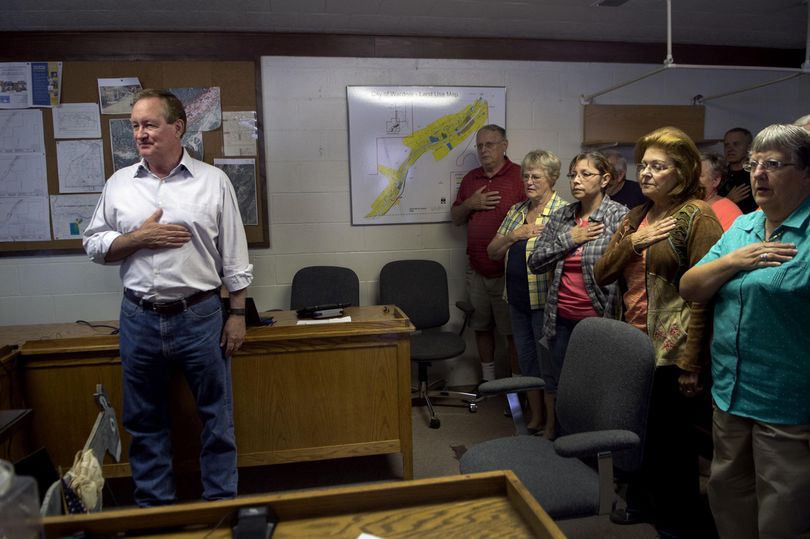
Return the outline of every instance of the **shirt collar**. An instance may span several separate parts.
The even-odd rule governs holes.
[[[194,165],[193,160],[185,148],[183,148],[183,153],[180,161],[167,177],[170,178],[184,170],[188,177],[194,177]],[[146,160],[142,157],[135,172],[134,178],[140,178],[153,175],[146,165]]]
[[[790,228],[799,229],[805,227],[810,217],[810,195],[776,228]],[[766,217],[764,211],[760,210],[756,210],[750,214],[750,218],[741,222],[740,227],[744,230],[749,233],[755,230],[764,230],[764,224]]]
[[[590,221],[601,222],[603,221],[603,214],[605,213],[607,204],[611,200],[609,196],[605,194],[599,206],[589,218]],[[575,220],[576,212],[580,206],[579,200],[566,206],[564,209],[569,220]]]

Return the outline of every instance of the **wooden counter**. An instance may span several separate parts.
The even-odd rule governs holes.
[[[502,537],[523,538],[564,539],[564,534],[510,470],[403,482],[385,483],[239,498],[226,501],[184,504],[156,508],[107,511],[101,513],[45,518],[45,537],[55,538],[82,531],[92,537],[110,537],[124,532],[127,537],[155,536],[178,538],[230,538],[233,516],[240,507],[269,506],[279,519],[272,539],[326,537],[355,539],[363,532],[387,539],[420,537],[461,538],[465,539]]]
[[[232,364],[235,425],[239,467],[389,453],[402,453],[404,479],[412,478],[412,442],[410,389],[410,333],[415,329],[396,306],[347,307],[350,323],[297,326],[295,312],[285,311],[271,312],[277,322],[272,326],[249,329],[243,348],[234,356]],[[96,383],[103,383],[120,420],[122,401],[121,369],[117,336],[85,336],[29,339],[19,347],[16,374],[26,407],[32,408],[31,435],[34,445],[45,445],[55,463],[66,469],[72,465],[74,453],[82,447],[98,413],[92,398]],[[172,405],[173,441],[176,467],[198,467],[200,425],[190,391],[179,373],[171,384],[176,397]],[[129,475],[127,452],[130,437],[124,432],[122,463],[104,465],[106,477]],[[54,331],[77,331],[72,325],[53,324]],[[5,328],[6,334],[31,334],[30,325],[27,332]],[[40,336],[50,326],[39,326]]]

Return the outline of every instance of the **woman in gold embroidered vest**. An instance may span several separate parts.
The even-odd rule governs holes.
[[[635,147],[639,184],[648,202],[631,210],[619,227],[603,257],[596,264],[594,274],[597,284],[603,286],[618,281],[623,298],[624,320],[647,333],[654,344],[657,361],[642,471],[628,483],[627,510],[614,512],[610,519],[620,524],[649,520],[655,524],[661,537],[689,537],[696,531],[687,528],[697,517],[699,494],[698,449],[692,427],[698,408],[710,406],[702,387],[701,374],[709,365],[710,311],[708,306],[683,301],[678,292],[679,280],[684,273],[701,259],[722,235],[722,229],[710,207],[703,201],[704,189],[700,182],[701,158],[694,143],[682,130],[666,126],[641,137]]]

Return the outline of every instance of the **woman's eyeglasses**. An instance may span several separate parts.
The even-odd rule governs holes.
[[[766,160],[762,161],[750,160],[741,166],[746,172],[754,172],[758,167],[762,167],[766,171],[775,171],[787,166],[792,166],[796,164],[792,163],[788,163],[777,160]]]
[[[578,176],[582,178],[583,180],[587,180],[595,176],[601,176],[601,174],[587,171],[583,171],[575,172],[572,171],[565,175],[572,180]]]
[[[636,165],[636,170],[638,175],[643,174],[645,170],[649,167],[653,174],[656,174],[664,172],[673,167],[662,162],[654,161],[649,163],[642,162]]]

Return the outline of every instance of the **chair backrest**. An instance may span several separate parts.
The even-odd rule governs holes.
[[[638,450],[618,452],[614,456],[614,463],[617,468],[627,471],[635,470],[641,463],[655,364],[655,354],[651,341],[645,333],[622,321],[593,317],[580,321],[572,333],[559,381],[557,397],[557,417],[564,434],[613,429],[628,430],[637,433],[643,442]]]
[[[359,280],[355,272],[349,268],[334,266],[310,266],[299,269],[293,277],[291,294],[290,309],[295,310],[312,306],[342,303],[348,303],[355,306],[359,305]]]
[[[382,269],[380,275],[380,303],[385,304],[393,304],[402,309],[417,329],[428,329],[442,326],[449,321],[449,297],[446,271],[440,263],[430,260],[402,260],[387,263]]]

